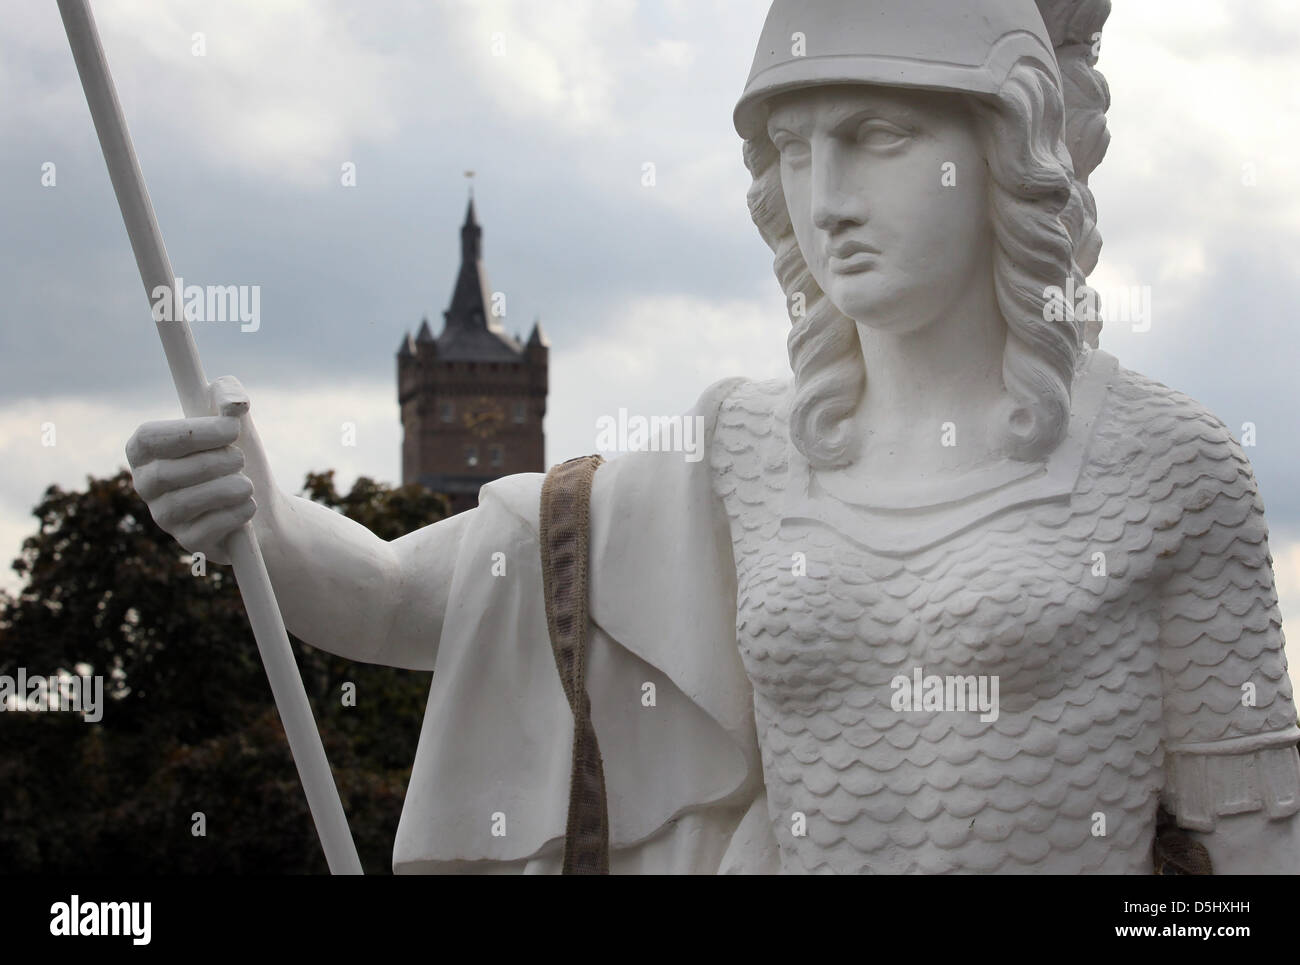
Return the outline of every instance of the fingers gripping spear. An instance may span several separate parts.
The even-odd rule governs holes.
[[[333,874],[362,874],[361,866],[294,658],[264,562],[250,522],[228,538],[228,552],[329,867]],[[160,287],[169,290],[176,283],[87,0],[58,0],[58,5],[147,296]],[[157,329],[186,418],[211,414],[207,383],[189,326],[179,311],[175,320],[158,320]]]

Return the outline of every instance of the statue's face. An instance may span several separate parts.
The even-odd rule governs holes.
[[[768,133],[779,152],[782,184],[797,242],[815,280],[840,311],[866,327],[894,333],[916,331],[951,312],[957,303],[990,291],[992,243],[987,206],[989,173],[970,108],[961,96],[884,87],[830,86],[804,88],[772,99]]]

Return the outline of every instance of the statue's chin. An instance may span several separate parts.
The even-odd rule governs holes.
[[[828,297],[840,312],[860,325],[872,331],[890,334],[906,334],[923,329],[940,314],[935,310],[927,293],[912,293],[888,290],[879,285],[872,285],[850,279],[840,280],[831,278]]]
[[[859,316],[850,316],[862,327],[873,333],[896,335],[909,334],[923,330],[930,324],[930,320],[919,320],[924,316],[914,315],[908,315],[900,317],[864,313]]]
[[[845,311],[844,314],[853,319],[860,327],[872,333],[895,335],[904,335],[921,331],[933,322],[934,316],[917,310],[909,311],[891,305],[888,310],[854,307],[852,312]]]

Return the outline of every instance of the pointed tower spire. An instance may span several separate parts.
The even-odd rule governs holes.
[[[479,224],[475,201],[471,195],[467,205],[464,222],[461,228],[462,258],[449,307],[444,313],[445,325],[436,340],[439,357],[445,360],[504,361],[518,360],[524,351],[523,346],[508,334],[504,326],[505,305],[503,295],[499,304],[488,285],[482,255],[482,229]]]
[[[464,223],[461,229],[462,249],[462,262],[474,262],[482,259],[481,244],[482,230],[477,220],[474,201],[471,195],[468,204]]]
[[[431,342],[436,341],[429,326],[427,317],[424,317],[416,337],[416,342]]]
[[[490,299],[482,259],[482,229],[478,222],[474,199],[468,201],[464,223],[461,228],[462,260],[451,303],[445,314],[447,333],[456,330],[487,330],[495,332],[499,327],[499,321],[489,314],[488,307]]]

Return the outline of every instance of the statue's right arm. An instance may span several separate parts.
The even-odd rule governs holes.
[[[433,668],[459,542],[467,514],[447,519],[392,542],[382,540],[361,525],[315,502],[283,492],[276,484],[248,413],[248,398],[236,379],[214,380],[211,389],[216,416],[147,423],[138,428],[126,446],[134,483],[158,524],[191,553],[204,553],[210,562],[228,563],[223,541],[251,518],[288,632],[313,645],[349,659],[420,670]]]

